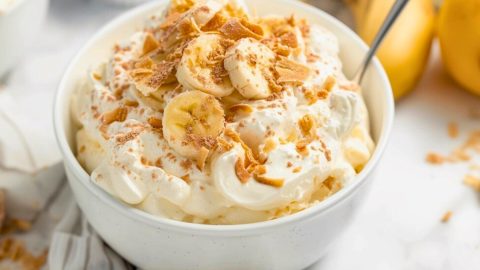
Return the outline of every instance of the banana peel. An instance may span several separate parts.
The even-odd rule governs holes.
[[[403,12],[396,21],[380,47],[377,55],[384,67],[390,80],[395,98],[397,99],[403,96],[412,90],[422,75],[427,63],[434,34],[436,15],[434,3],[430,0],[410,0]],[[368,44],[372,42],[376,34],[387,15],[395,0],[346,0],[347,5],[350,7],[357,25],[357,32],[362,39]]]

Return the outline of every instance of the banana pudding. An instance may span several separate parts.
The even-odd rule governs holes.
[[[147,19],[143,29],[114,47],[108,60],[89,71],[84,83],[75,94],[72,103],[73,114],[79,126],[76,136],[78,160],[90,175],[93,182],[124,202],[154,215],[187,222],[211,224],[243,224],[274,219],[300,211],[320,202],[352,181],[370,158],[374,145],[369,133],[368,114],[358,86],[343,75],[336,37],[324,28],[293,16],[285,17],[274,16],[262,17],[250,16],[241,2],[222,0],[173,0],[165,12]]]

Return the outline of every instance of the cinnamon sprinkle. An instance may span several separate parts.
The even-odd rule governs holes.
[[[184,159],[186,160],[183,160],[180,162],[180,166],[185,170],[190,170],[190,169],[192,165],[192,161],[189,159]]]
[[[143,133],[143,129],[141,129],[137,128],[127,133],[123,134],[116,135],[116,142],[121,145],[136,138],[142,131]]]
[[[331,161],[332,160],[331,156],[331,152],[328,148],[326,144],[323,140],[320,140],[321,145],[324,152],[325,157],[327,161]]]

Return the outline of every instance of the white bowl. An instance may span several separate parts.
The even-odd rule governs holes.
[[[5,11],[0,10],[0,78],[14,66],[31,43],[38,32],[46,15],[49,1],[47,0],[15,0]]]
[[[369,109],[372,126],[372,134],[376,143],[376,149],[370,161],[352,183],[321,203],[298,213],[275,220],[243,225],[214,225],[192,224],[157,217],[129,206],[112,197],[93,183],[77,161],[74,154],[74,127],[70,117],[70,100],[72,93],[84,77],[88,68],[107,58],[114,43],[129,37],[135,29],[139,29],[146,18],[166,5],[166,0],[146,4],[130,11],[114,20],[96,34],[78,54],[68,68],[60,84],[56,98],[54,112],[55,130],[59,145],[64,157],[64,163],[69,181],[79,205],[91,224],[111,247],[132,263],[144,269],[302,269],[312,264],[325,254],[331,244],[341,233],[349,223],[365,197],[368,187],[375,175],[375,169],[386,146],[393,120],[394,105],[390,84],[382,67],[377,60],[373,61],[364,80],[364,96]],[[319,10],[295,0],[247,0],[246,2],[260,15],[270,14],[272,9],[276,14],[289,15],[293,12],[313,23],[321,23],[338,37],[341,48],[341,58],[345,65],[344,72],[351,76],[358,66],[366,53],[367,47],[353,32],[336,19]]]

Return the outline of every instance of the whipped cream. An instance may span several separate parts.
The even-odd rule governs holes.
[[[109,60],[90,71],[83,85],[73,98],[72,113],[80,127],[77,133],[77,158],[91,176],[91,180],[113,196],[133,206],[155,215],[187,222],[214,224],[238,224],[269,220],[294,213],[318,203],[348,184],[369,160],[374,145],[369,133],[368,114],[358,87],[343,75],[337,38],[324,28],[291,18],[271,17],[248,19],[248,23],[242,22],[255,34],[242,29],[251,36],[224,41],[218,49],[226,54],[240,39],[249,38],[252,46],[261,46],[257,40],[275,52],[277,59],[287,66],[285,82],[279,83],[283,70],[277,69],[280,78],[275,77],[280,88],[267,98],[247,99],[241,95],[254,95],[255,88],[234,89],[227,75],[216,81],[215,93],[209,88],[200,91],[216,97],[209,109],[219,105],[225,112],[225,122],[218,126],[222,132],[208,138],[214,141],[210,144],[202,144],[196,152],[184,147],[196,140],[175,142],[171,131],[166,135],[165,128],[171,128],[165,118],[172,117],[169,105],[178,103],[179,95],[191,91],[206,80],[186,76],[195,69],[175,66],[177,81],[173,70],[168,77],[162,77],[165,83],[152,86],[148,68],[153,63],[144,61],[139,64],[141,76],[132,77],[132,63],[145,59],[145,54],[161,57],[157,51],[148,50],[151,46],[155,48],[172,39],[162,39],[180,20],[190,15],[184,8],[181,14],[175,14],[175,0],[170,10],[149,20],[145,28],[115,47]],[[215,1],[203,16],[195,14],[199,27],[207,27],[223,13],[228,18],[247,17],[242,11],[235,10],[226,1]],[[271,43],[280,28],[288,28],[287,51]],[[183,61],[191,53],[189,46],[201,32],[185,43],[187,49],[177,46]],[[270,62],[256,59],[255,66],[242,65],[232,62],[232,68],[261,68],[259,63]],[[249,83],[248,79],[230,77],[234,82]],[[206,71],[201,62],[194,65],[201,73]],[[226,71],[242,77],[245,70]],[[308,71],[301,80],[296,78],[304,69]],[[246,168],[250,156],[254,167]],[[261,26],[264,32],[247,23]],[[287,73],[290,66],[298,72]],[[232,28],[240,25],[233,20]],[[231,28],[219,28],[220,33]],[[216,36],[204,40],[219,40]]]

